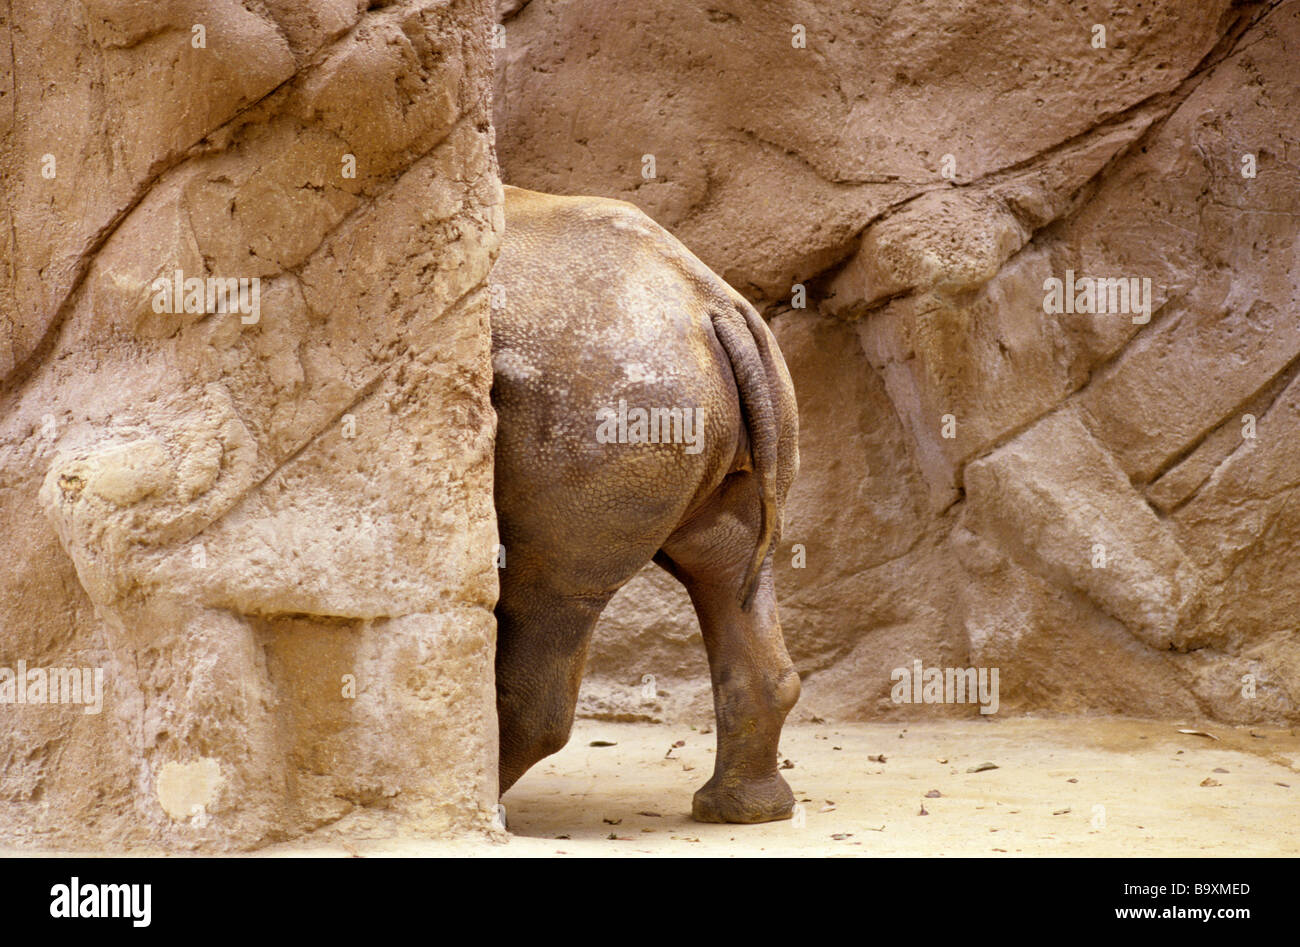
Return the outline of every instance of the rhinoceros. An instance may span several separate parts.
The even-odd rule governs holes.
[[[693,798],[692,814],[699,821],[753,823],[790,817],[794,796],[777,769],[778,739],[785,718],[801,689],[782,637],[771,571],[785,500],[798,467],[797,412],[792,383],[772,332],[753,306],[654,221],[630,203],[591,197],[558,196],[505,187],[505,234],[492,276],[493,404],[498,414],[494,495],[506,565],[500,572],[496,682],[500,735],[500,790],[503,794],[535,763],[563,747],[569,738],[592,630],[610,598],[652,560],[685,585],[699,619],[711,672],[717,734],[716,771]]]

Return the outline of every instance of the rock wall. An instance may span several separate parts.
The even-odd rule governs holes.
[[[491,504],[492,410],[486,279],[504,221],[490,130],[490,7],[478,0],[171,2],[15,0],[0,12],[0,242],[0,716],[0,837],[11,844],[244,848],[329,825],[424,834],[487,828],[496,799],[496,726],[492,672],[495,520]]]
[[[1300,2],[1206,0],[1092,7],[1010,4],[683,2],[612,6],[592,0],[499,3],[495,117],[504,180],[529,189],[619,197],[638,204],[764,310],[779,338],[800,398],[802,464],[776,560],[785,637],[805,684],[797,715],[844,719],[978,711],[972,704],[898,704],[890,697],[896,667],[998,667],[1001,712],[1109,712],[1242,722],[1300,720],[1300,177]],[[709,712],[707,667],[686,596],[652,567],[611,602],[592,649],[583,712],[615,719],[705,718]],[[1114,279],[1089,301],[1084,280]]]

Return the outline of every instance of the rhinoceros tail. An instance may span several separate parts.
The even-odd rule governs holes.
[[[773,386],[776,380],[769,374],[768,366],[771,361],[767,331],[761,317],[748,302],[732,291],[732,306],[718,306],[712,319],[715,332],[729,359],[738,390],[760,495],[761,515],[759,536],[740,593],[741,607],[746,610],[751,607],[763,563],[771,551],[779,519],[777,489],[777,476],[780,435]]]

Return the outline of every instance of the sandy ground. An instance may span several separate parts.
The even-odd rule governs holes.
[[[703,825],[688,818],[692,793],[712,773],[714,736],[683,726],[578,722],[568,747],[529,772],[504,798],[511,836],[508,841],[431,842],[416,840],[333,843],[318,838],[268,849],[266,855],[448,855],[586,857],[813,855],[856,856],[1283,856],[1300,854],[1300,739],[1294,731],[1203,726],[1217,738],[1179,733],[1176,722],[1089,718],[1056,720],[988,719],[900,724],[798,725],[785,728],[781,755],[794,765],[784,772],[803,807],[803,819],[755,826]]]
[[[534,768],[504,797],[510,836],[449,841],[389,837],[359,840],[345,824],[257,852],[260,857],[453,856],[510,857],[785,856],[1292,856],[1300,854],[1300,738],[1296,731],[1111,718],[981,719],[900,724],[788,725],[783,732],[782,757],[802,811],[795,820],[751,826],[699,824],[689,818],[692,794],[712,772],[715,736],[686,726],[579,721],[567,748]],[[0,850],[0,855],[35,855],[31,850]],[[1180,726],[1211,735],[1179,733]]]

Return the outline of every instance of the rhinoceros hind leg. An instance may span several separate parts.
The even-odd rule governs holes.
[[[778,619],[770,555],[761,568],[756,594],[748,610],[741,607],[736,593],[744,579],[759,526],[757,487],[751,473],[731,475],[704,509],[673,534],[656,560],[685,584],[698,615],[710,665],[717,727],[717,750],[714,775],[694,796],[693,815],[698,821],[751,823],[790,818],[794,803],[793,794],[777,769],[778,744],[784,719],[799,697],[800,683],[785,648]]]
[[[496,655],[496,683],[500,741],[499,792],[503,795],[532,765],[566,745],[571,730],[590,637],[607,599],[566,597],[537,586],[504,584],[501,599],[497,607],[498,635]]]

